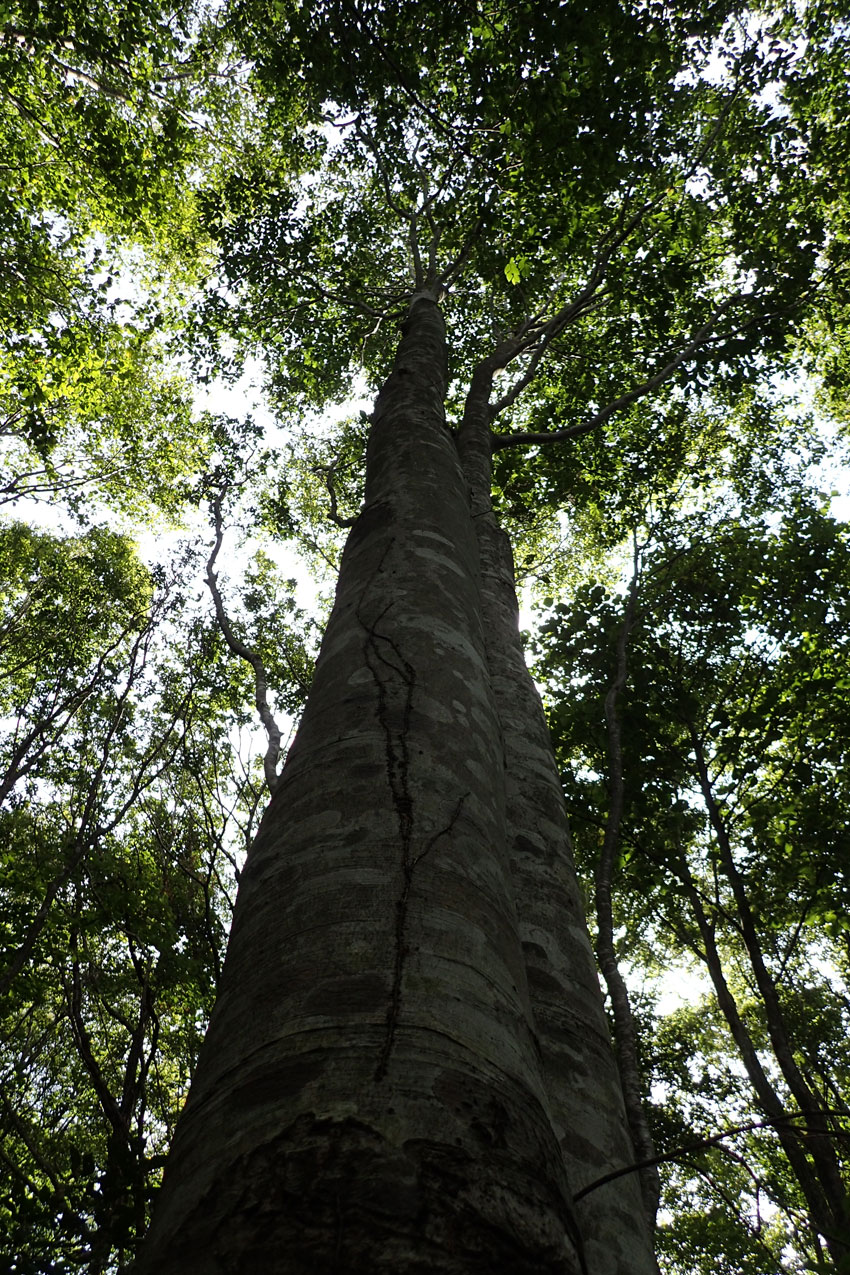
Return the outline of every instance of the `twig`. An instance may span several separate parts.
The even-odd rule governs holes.
[[[720,1144],[727,1138],[743,1133],[768,1128],[775,1128],[786,1125],[798,1136],[804,1137],[811,1132],[807,1127],[796,1127],[789,1122],[804,1118],[805,1112],[786,1113],[780,1117],[750,1122],[731,1127],[716,1134],[685,1147],[677,1148],[669,1152],[619,1168],[593,1181],[574,1194],[573,1199],[574,1203],[610,1182],[643,1169],[686,1158],[694,1153]],[[850,1132],[817,1130],[818,1136],[825,1132],[828,1136],[850,1139]]]

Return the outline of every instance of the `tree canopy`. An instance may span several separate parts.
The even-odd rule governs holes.
[[[482,461],[480,499],[512,534],[519,577],[540,612],[533,648],[553,728],[636,1140],[661,1170],[660,1259],[667,1272],[846,1270],[848,1107],[847,693],[850,688],[847,535],[821,488],[846,422],[850,37],[843,6],[825,2],[689,5],[465,0],[458,4],[237,0],[206,6],[123,2],[107,6],[8,3],[1,12],[0,407],[3,418],[0,548],[0,820],[3,824],[0,1004],[0,1246],[13,1273],[116,1270],[134,1255],[216,988],[239,868],[310,680],[316,621],[298,605],[285,551],[330,569],[361,498],[368,417],[351,402],[380,388],[413,294],[440,297],[450,334],[448,426]],[[270,429],[200,407],[200,388],[245,374],[261,381]],[[669,1013],[661,994],[687,968],[703,972],[698,994]],[[169,547],[147,550],[150,528],[169,531]]]

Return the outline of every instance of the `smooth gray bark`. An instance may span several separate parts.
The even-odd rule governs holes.
[[[345,549],[336,598],[304,717],[242,876],[221,990],[167,1167],[163,1190],[140,1268],[147,1275],[295,1275],[310,1271],[645,1275],[653,1269],[636,1182],[630,1178],[592,1194],[574,1211],[574,1191],[632,1157],[578,892],[565,853],[566,824],[539,702],[522,663],[513,602],[499,603],[487,555],[496,527],[480,536],[469,483],[444,420],[445,334],[438,305],[421,295],[414,300],[393,371],[377,402],[368,451],[365,505]],[[506,661],[497,658],[503,631],[512,633]]]
[[[490,402],[497,359],[482,361],[472,378],[459,439],[462,462],[470,487],[473,517],[479,549],[486,655],[505,747],[506,832],[512,871],[512,882],[530,994],[530,1008],[545,1077],[550,1112],[573,1189],[577,1191],[603,1177],[611,1163],[630,1164],[639,1159],[628,1132],[620,1070],[613,1051],[585,918],[585,904],[574,870],[570,836],[559,775],[540,697],[526,666],[520,634],[512,549],[509,538],[499,527],[491,505]],[[579,1205],[578,1223],[590,1271],[657,1271],[648,1240],[638,1246],[632,1212],[640,1208],[638,1175],[592,1192]]]

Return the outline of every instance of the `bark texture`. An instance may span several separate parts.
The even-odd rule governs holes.
[[[347,543],[334,607],[304,717],[243,874],[221,990],[174,1145],[140,1269],[148,1275],[298,1275],[302,1272],[510,1272],[514,1275],[644,1275],[653,1270],[636,1183],[628,1179],[586,1197],[579,1216],[571,1202],[575,1190],[631,1159],[614,1064],[575,882],[565,855],[566,826],[540,706],[522,662],[508,559],[499,529],[476,516],[475,498],[444,420],[445,334],[438,305],[419,295],[411,308],[394,369],[376,404],[368,454],[365,504]]]

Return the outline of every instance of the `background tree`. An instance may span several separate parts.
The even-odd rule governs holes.
[[[704,1148],[666,1172],[697,1201],[715,1200],[715,1223],[707,1225],[704,1213],[685,1244],[677,1221],[662,1241],[677,1271],[707,1266],[729,1245],[761,1269],[781,1269],[788,1244],[822,1264],[829,1251],[839,1266],[846,1248],[847,1099],[842,1046],[846,1025],[843,877],[843,691],[847,678],[846,535],[800,475],[769,475],[771,511],[741,478],[710,507],[687,515],[660,510],[642,548],[627,602],[596,581],[581,588],[575,609],[562,602],[546,631],[546,672],[553,690],[569,667],[573,684],[553,720],[570,778],[569,802],[580,862],[599,879],[599,848],[617,790],[623,806],[607,882],[621,926],[620,958],[663,972],[684,957],[702,964],[712,990],[699,1012],[683,1009],[660,1022],[647,1017],[642,1045],[645,1081],[662,1096],[654,1121],[663,1151],[712,1133],[709,1105],[722,1092],[726,1121],[743,1127],[732,1140]],[[628,675],[616,681],[618,665],[628,641]],[[610,686],[617,686],[616,718],[610,710]]]
[[[218,980],[240,861],[263,799],[262,773],[238,757],[235,728],[249,725],[244,681],[234,669],[215,624],[187,606],[186,585],[179,575],[145,569],[128,540],[99,528],[65,539],[12,524],[2,534],[4,593],[1,655],[3,680],[3,885],[0,1155],[4,1168],[0,1227],[11,1270],[108,1270],[135,1251]]]

